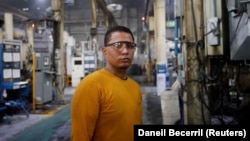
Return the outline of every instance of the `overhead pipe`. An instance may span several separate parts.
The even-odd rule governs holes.
[[[144,13],[145,22],[147,19],[147,11],[148,13],[149,1],[151,0],[147,0],[146,3],[146,7]]]

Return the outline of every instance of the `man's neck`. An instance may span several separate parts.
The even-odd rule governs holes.
[[[127,78],[126,70],[122,69],[113,69],[109,67],[106,66],[105,69],[116,76],[123,80],[127,80],[128,76]]]

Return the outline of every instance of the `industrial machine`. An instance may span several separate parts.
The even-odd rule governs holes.
[[[5,115],[6,107],[5,103],[3,99],[3,94],[2,81],[0,81],[0,120],[2,120]],[[3,80],[3,71],[2,64],[1,62],[0,75],[0,80]],[[2,55],[3,45],[0,45],[0,51]],[[0,61],[3,62],[2,60],[4,59],[0,58]]]
[[[83,53],[84,69],[84,74],[86,75],[96,70],[97,64],[97,60],[96,55],[94,51],[86,51]]]
[[[83,57],[81,56],[79,57],[73,57],[72,60],[72,87],[76,87],[84,76],[84,69],[83,65],[84,67]]]
[[[17,17],[8,11],[7,13],[4,13],[4,20],[0,19],[0,91],[0,118],[7,114],[10,108],[16,108],[24,110],[28,118],[29,111],[32,104],[32,109],[36,111],[36,106],[40,105],[44,105],[51,102],[56,99],[59,101],[63,99],[61,94],[63,87],[63,79],[60,78],[63,76],[63,69],[61,69],[64,65],[62,60],[64,60],[63,55],[63,44],[60,43],[61,39],[59,26],[62,25],[58,18],[31,18],[27,17],[21,20],[22,22],[15,23]],[[58,9],[51,9],[56,11]],[[60,93],[60,95],[56,94]]]
[[[81,80],[82,79],[88,74],[91,73],[97,69],[97,55],[92,47],[91,48],[92,44],[90,41],[85,41],[81,42],[81,47],[76,48],[75,47],[73,52],[75,52],[74,55],[71,56],[67,55],[67,57],[71,57],[71,63],[69,66],[72,67],[71,73],[72,77],[72,86],[75,87],[76,87]],[[68,65],[66,66],[68,67]]]
[[[36,104],[44,104],[52,101],[53,99],[53,92],[52,79],[54,72],[50,70],[51,61],[49,53],[36,53],[36,74]]]
[[[250,2],[241,0],[209,1],[211,0],[197,1],[190,1],[180,0],[172,1],[168,0],[169,7],[175,7],[173,12],[167,11],[173,13],[174,33],[175,48],[174,48],[177,65],[175,68],[178,73],[177,79],[179,83],[175,83],[181,85],[176,92],[180,99],[180,114],[182,115],[180,119],[180,124],[214,124],[229,125],[240,124],[245,125],[249,124],[249,119],[250,115],[248,111],[250,106],[249,95],[250,94],[249,87],[249,42],[249,10]],[[169,109],[175,106],[171,103],[171,107],[164,105],[162,109],[169,117],[173,118]],[[171,88],[172,91],[163,92],[169,97],[175,89]],[[164,118],[165,124],[173,124],[174,122],[168,122],[168,118]],[[164,48],[160,48],[158,51],[160,57],[156,59],[161,59],[161,53]],[[159,15],[160,11],[155,9],[155,14]],[[173,102],[168,99],[166,103]],[[157,39],[161,36],[156,36]]]
[[[95,42],[91,41],[82,41],[81,44],[82,53],[84,64],[84,74],[86,75],[93,72],[94,71],[98,68],[98,61],[97,63],[98,59],[98,57],[99,55],[100,58],[101,54],[98,55],[98,52],[97,53],[96,49],[98,45]]]
[[[1,75],[0,79],[1,85],[0,84],[1,90],[1,95],[0,97],[3,104],[1,104],[0,109],[10,111],[4,113],[11,114],[12,114],[13,110],[20,109],[26,112],[27,118],[29,115],[29,102],[25,98],[29,95],[30,83],[26,82],[27,81],[22,81],[21,76],[21,58],[20,51],[22,42],[19,40],[4,40],[4,44],[0,44],[0,55],[1,53],[0,64]],[[2,114],[2,116],[4,115],[6,114]]]
[[[53,41],[54,37],[53,35],[54,21],[47,19],[30,19],[32,20],[28,21],[34,25],[33,35],[34,39],[34,49],[36,56],[35,79],[36,77],[35,86],[35,102],[36,104],[40,104],[42,105],[52,101],[55,95],[54,96],[53,87],[53,78],[55,74],[55,70],[53,65],[55,65],[52,58],[52,55],[56,55],[53,49]]]
[[[96,70],[96,56],[94,52],[92,51],[86,51],[86,52],[81,55],[82,56],[76,57],[72,57],[72,86],[75,87],[76,87],[83,77],[84,77],[88,74],[91,73]]]

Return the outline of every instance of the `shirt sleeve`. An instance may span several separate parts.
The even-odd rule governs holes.
[[[71,109],[71,126],[72,124],[71,131],[71,140],[74,141],[91,141],[95,128],[96,122],[98,118],[99,112],[99,104],[98,89],[94,87],[96,87],[96,85],[92,85],[92,83],[86,80],[87,81],[82,81],[76,89],[74,94],[72,98]]]

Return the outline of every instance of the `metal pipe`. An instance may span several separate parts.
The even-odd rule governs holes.
[[[33,61],[32,70],[32,110],[35,114],[36,106],[36,54],[34,51],[32,54],[32,63]]]
[[[175,56],[178,56],[178,51],[179,53],[178,48],[178,37],[179,23],[179,19],[177,16],[175,19],[174,35],[175,37],[175,46],[174,50],[175,52]]]
[[[0,30],[0,43],[3,43],[3,31],[1,27]]]
[[[213,1],[209,0],[209,7],[211,8],[210,12],[210,16],[213,17],[217,16],[216,15],[216,7],[215,0],[211,0]]]
[[[28,43],[32,46],[32,50],[34,46],[34,40],[33,35],[34,37],[33,32],[33,30],[32,25],[28,24],[25,26],[27,26],[26,33],[27,31]]]

